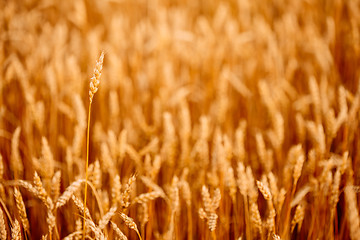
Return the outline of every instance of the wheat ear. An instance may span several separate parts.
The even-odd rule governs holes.
[[[14,240],[21,240],[21,229],[20,224],[17,219],[16,221],[15,219],[13,227],[11,229],[11,239]]]
[[[137,226],[135,222],[132,218],[127,216],[126,214],[122,213],[120,213],[120,216],[125,223],[127,227],[135,231],[137,234],[140,240],[142,240],[141,236],[138,230]]]
[[[86,164],[85,168],[86,168],[85,172],[86,178],[85,185],[84,200],[84,204],[83,204],[86,208],[87,194],[87,188],[88,172],[89,152],[89,135],[90,131],[89,130],[90,126],[91,106],[94,94],[97,92],[99,84],[100,84],[100,78],[103,66],[104,52],[102,52],[96,64],[94,71],[93,77],[91,78],[89,94],[89,106],[88,115],[87,130],[87,134],[86,155]],[[84,219],[83,226],[83,240],[85,239],[85,226],[86,222]],[[85,219],[85,211],[84,214],[83,218]]]
[[[3,211],[1,207],[0,208],[0,239],[7,239],[7,233],[5,220]]]
[[[118,227],[115,223],[110,221],[111,225],[114,230],[116,234],[119,238],[121,240],[126,240],[128,239],[124,234]]]
[[[30,228],[28,227],[30,226],[29,223],[27,216],[25,205],[21,194],[17,187],[15,188],[14,189],[14,193],[16,204],[16,206],[19,212],[21,223],[22,221],[23,226],[25,231],[29,233]]]

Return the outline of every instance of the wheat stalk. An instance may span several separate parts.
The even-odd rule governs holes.
[[[97,92],[100,82],[100,78],[103,66],[104,52],[101,52],[101,54],[97,62],[94,70],[94,74],[90,81],[89,100],[88,118],[87,125],[87,135],[86,154],[85,175],[85,181],[84,200],[84,204],[83,204],[86,208],[87,196],[87,189],[88,173],[89,153],[89,148],[90,128],[91,104],[92,104],[94,94]],[[85,225],[86,221],[85,220],[85,212],[84,210],[83,235],[83,240],[85,239]]]

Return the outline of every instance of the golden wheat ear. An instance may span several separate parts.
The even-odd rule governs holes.
[[[89,136],[90,130],[89,132],[90,125],[91,111],[91,107],[93,99],[94,96],[98,89],[100,82],[101,72],[102,74],[103,62],[105,53],[102,51],[94,69],[94,73],[92,78],[91,79],[89,89],[89,106],[88,113],[87,134],[86,155],[85,175],[86,181],[85,181],[84,202],[84,207],[86,207],[87,195],[87,190],[88,172],[89,152]],[[85,239],[85,223],[86,225],[85,216],[85,211],[84,213],[83,220],[84,218],[83,227],[83,240]]]

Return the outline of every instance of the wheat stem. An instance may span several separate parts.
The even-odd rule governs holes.
[[[140,240],[142,240],[141,236],[138,230],[135,230]]]
[[[91,107],[91,101],[89,104],[88,116],[87,129],[87,134],[86,151],[86,158],[85,175],[85,184],[84,201],[84,207],[86,207],[87,197],[87,189],[88,171],[89,153],[89,139],[90,125]],[[85,239],[85,232],[86,234],[85,226],[86,222],[85,221],[85,212],[84,210],[83,220],[84,218],[83,225],[83,240]]]

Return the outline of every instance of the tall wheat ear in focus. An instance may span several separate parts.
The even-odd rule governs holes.
[[[89,151],[89,140],[91,112],[91,107],[94,95],[98,90],[98,86],[99,88],[101,74],[103,66],[104,55],[104,51],[102,51],[94,69],[94,73],[92,79],[91,77],[89,92],[89,103],[88,116],[87,131],[86,146],[86,150],[85,181],[84,202],[84,206],[86,209],[87,195],[87,189],[88,173]],[[83,221],[83,239],[85,239],[86,229],[85,231],[86,220],[85,212],[84,210]]]

